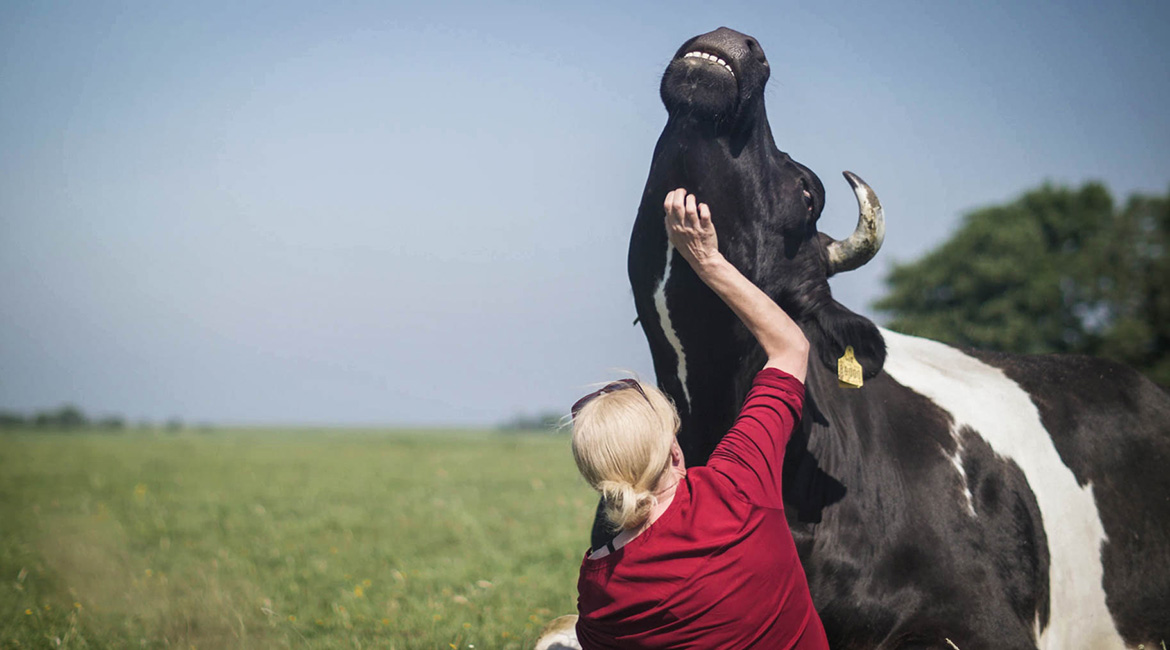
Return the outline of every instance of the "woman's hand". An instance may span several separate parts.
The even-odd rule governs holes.
[[[671,243],[697,272],[701,273],[703,267],[722,259],[718,249],[716,232],[711,220],[710,208],[704,203],[697,203],[696,198],[693,194],[689,194],[682,187],[667,194],[664,204],[666,216],[665,221],[669,239]]]

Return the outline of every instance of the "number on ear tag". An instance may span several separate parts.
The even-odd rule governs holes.
[[[863,370],[861,365],[855,358],[852,346],[847,346],[843,356],[838,359],[838,378],[840,387],[855,388],[860,388],[863,384]]]

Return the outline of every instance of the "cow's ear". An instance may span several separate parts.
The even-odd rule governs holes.
[[[816,310],[804,329],[812,348],[826,366],[836,370],[838,359],[844,354],[846,346],[852,346],[855,357],[862,366],[864,375],[867,379],[877,375],[883,367],[886,355],[886,347],[882,335],[872,321],[849,310],[833,299],[823,307]]]

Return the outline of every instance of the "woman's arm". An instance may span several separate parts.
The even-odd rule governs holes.
[[[753,284],[718,251],[716,234],[707,204],[697,204],[694,194],[688,195],[685,189],[680,188],[668,194],[665,201],[666,225],[670,242],[685,258],[697,274],[737,315],[762,347],[767,357],[766,367],[775,367],[792,375],[803,383],[806,376],[809,345],[800,328],[773,300]]]

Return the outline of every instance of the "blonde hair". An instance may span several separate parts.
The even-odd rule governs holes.
[[[605,516],[614,530],[636,529],[646,522],[656,501],[652,491],[670,465],[672,444],[680,426],[680,420],[675,407],[665,395],[655,387],[639,382],[642,393],[633,388],[602,394],[588,402],[573,419],[572,448],[574,459],[582,476],[602,497]]]

